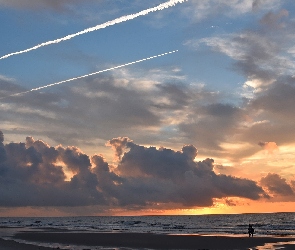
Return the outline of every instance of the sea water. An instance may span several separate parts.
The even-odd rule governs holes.
[[[268,213],[266,214],[242,214],[220,215],[164,216],[106,216],[84,217],[20,217],[0,218],[0,237],[6,238],[12,235],[17,231],[36,230],[46,230],[50,229],[61,230],[68,230],[96,232],[127,232],[146,233],[169,234],[191,234],[210,235],[247,236],[248,225],[252,224],[255,229],[255,236],[290,236],[295,237],[295,213]],[[74,247],[65,249],[79,249]],[[57,247],[63,248],[61,245]]]

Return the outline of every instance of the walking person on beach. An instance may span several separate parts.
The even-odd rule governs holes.
[[[253,237],[254,231],[254,229],[251,224],[249,224],[248,231],[249,237],[253,236],[251,237]]]

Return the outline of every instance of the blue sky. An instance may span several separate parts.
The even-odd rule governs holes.
[[[160,154],[161,148],[173,151],[176,157],[184,157],[183,145],[194,145],[198,150],[195,162],[201,162],[208,157],[214,160],[211,171],[218,174],[249,180],[249,196],[245,197],[240,193],[209,194],[209,201],[186,203],[190,208],[206,206],[214,208],[216,204],[226,204],[225,198],[234,200],[230,203],[242,208],[238,212],[249,209],[238,199],[270,199],[274,202],[287,202],[292,205],[295,200],[294,167],[292,152],[295,145],[294,136],[294,60],[295,55],[294,38],[294,6],[291,0],[189,0],[184,2],[176,1],[174,6],[75,37],[69,40],[39,48],[35,50],[12,56],[0,60],[0,130],[4,134],[3,145],[8,156],[9,146],[24,143],[29,151],[29,144],[42,155],[36,144],[26,142],[26,136],[58,150],[59,157],[54,166],[64,161],[63,172],[67,182],[81,173],[68,166],[59,147],[75,147],[81,154],[90,159],[95,154],[102,155],[110,167],[110,172],[128,180],[131,184],[125,188],[132,192],[133,175],[126,170],[137,173],[136,177],[151,176],[144,180],[154,182],[160,177],[153,173],[147,173],[146,164],[157,164],[164,172],[168,170],[163,162],[172,156],[166,153],[155,163],[143,162],[133,167],[137,153],[127,153],[136,147],[145,147],[150,154]],[[149,1],[61,0],[0,0],[0,57],[30,48],[38,44],[57,39],[112,20],[157,6],[166,2],[155,0]],[[177,52],[117,69],[17,96],[11,95],[47,85],[175,50]],[[158,203],[158,199],[149,197],[149,201],[130,202],[130,206],[138,206],[139,210]],[[181,205],[176,200],[170,201],[163,195],[162,209],[174,209]],[[118,207],[129,202],[112,197],[118,201]],[[126,156],[118,154],[118,150],[126,150]],[[94,162],[88,170],[94,175]],[[115,206],[104,202],[104,209]],[[126,145],[124,137],[135,144]],[[183,165],[183,173],[190,170]],[[126,167],[125,162],[130,160],[130,166]],[[118,145],[110,142],[116,138]],[[30,179],[30,184],[39,185]],[[154,153],[153,147],[160,151]],[[289,204],[283,210],[289,210]],[[135,157],[133,162],[128,157]],[[275,189],[270,183],[275,182]],[[201,163],[195,167],[201,168]],[[166,184],[159,182],[159,186]]]

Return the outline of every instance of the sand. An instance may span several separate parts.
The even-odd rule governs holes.
[[[0,249],[3,250],[47,250],[51,249],[52,250],[52,248],[49,248],[36,246],[29,244],[24,244],[18,243],[12,240],[6,240],[0,239]]]
[[[284,237],[280,238],[264,237],[256,237],[250,238],[246,236],[244,237],[209,236],[187,235],[166,235],[143,233],[106,233],[72,232],[22,232],[16,234],[13,238],[37,242],[50,243],[57,243],[73,245],[93,246],[114,247],[128,247],[137,249],[141,248],[158,249],[200,249],[217,250],[228,249],[226,250],[237,249],[244,250],[258,246],[262,246],[267,243],[294,241],[294,238],[288,238]],[[9,250],[18,249],[33,249],[31,250],[40,249],[44,250],[47,248],[23,248],[23,245],[16,248],[10,247],[11,242],[2,248],[3,241],[0,241],[0,249],[11,249]],[[289,248],[284,249],[295,249],[295,245],[285,245]]]

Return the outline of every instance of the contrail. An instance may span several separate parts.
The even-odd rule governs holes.
[[[137,13],[123,16],[115,19],[96,26],[82,30],[82,31],[72,34],[66,36],[55,40],[51,40],[37,45],[27,49],[16,52],[10,53],[1,57],[0,56],[0,60],[7,58],[11,56],[28,52],[34,50],[38,49],[38,48],[52,44],[60,43],[60,42],[68,40],[80,35],[95,31],[101,29],[123,22],[137,18],[137,17],[146,15],[150,13],[151,12],[159,11],[176,5],[176,4],[181,3],[188,1],[189,0],[170,0],[166,2],[159,5],[155,7],[144,10]]]
[[[50,84],[32,89],[27,91],[21,92],[6,96],[0,98],[0,100],[9,97],[22,95],[27,93],[40,90],[46,88],[50,87],[64,83],[80,79],[88,77],[94,75],[109,71],[127,66],[138,63],[148,60],[163,56],[177,52],[179,51],[177,50],[173,50],[175,51],[172,51],[164,53],[146,58],[138,60],[124,64],[106,69],[88,74],[76,77],[61,81]]]

